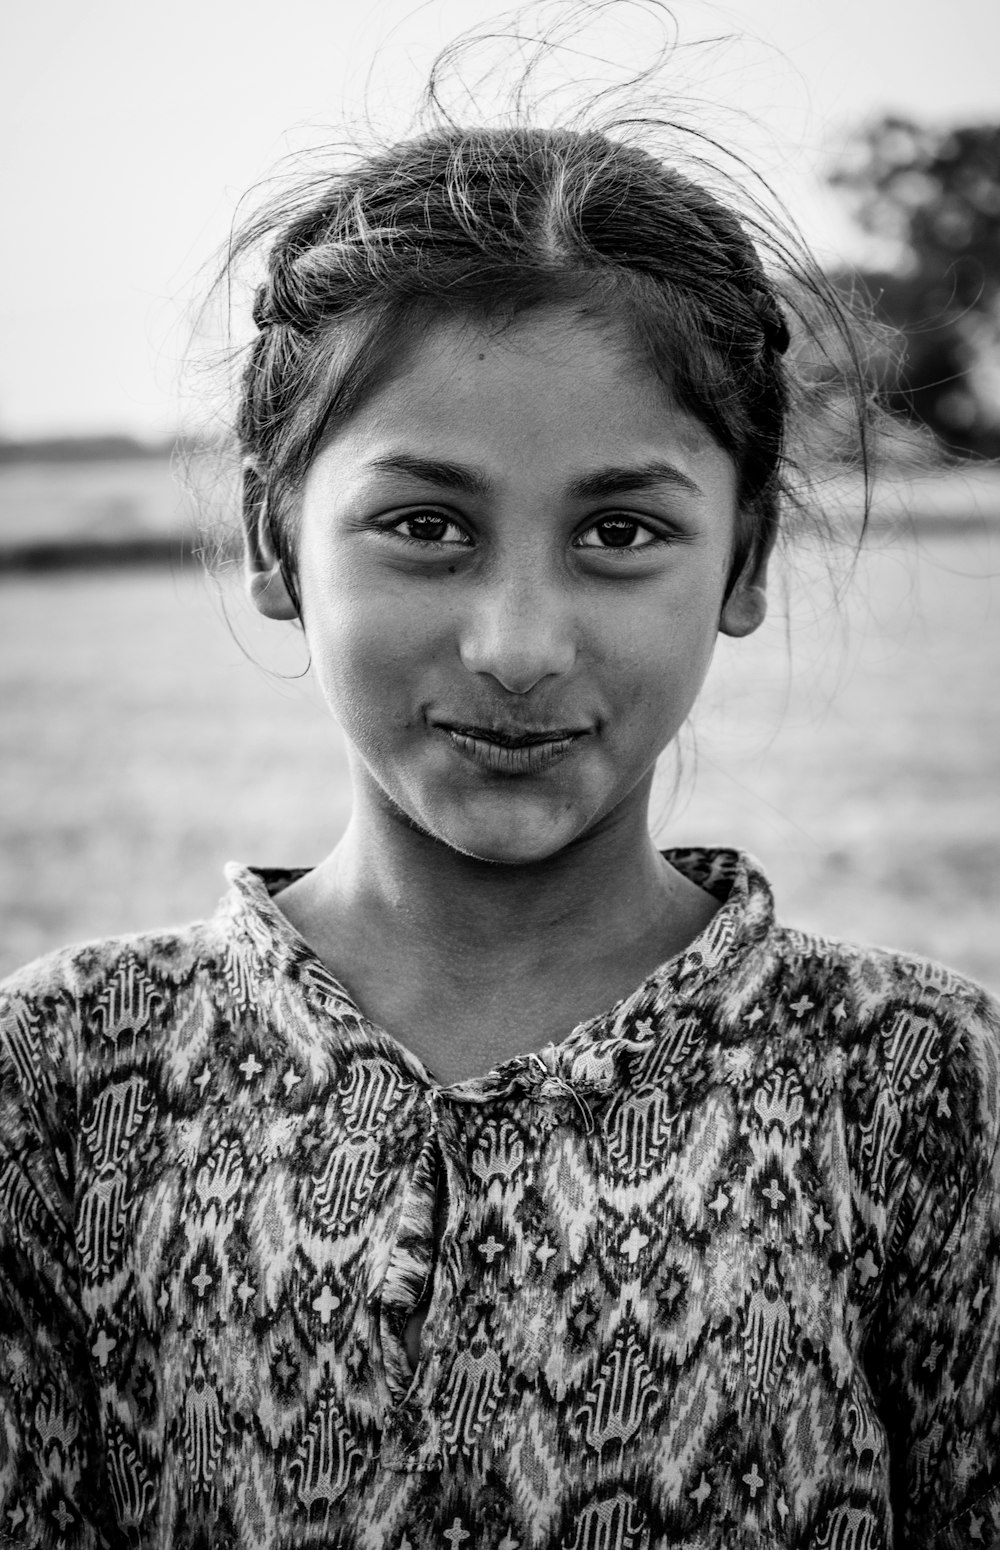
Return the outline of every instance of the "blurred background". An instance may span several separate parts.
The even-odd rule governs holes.
[[[198,307],[245,190],[266,180],[282,157],[337,138],[345,116],[404,132],[431,59],[447,39],[502,12],[487,0],[380,1],[365,7],[324,0],[176,0],[166,11],[125,0],[41,0],[7,14],[0,68],[7,241],[0,248],[0,826],[0,973],[61,942],[182,921],[213,909],[225,859],[308,866],[334,844],[350,806],[342,739],[311,685],[296,632],[253,617],[231,568],[209,579],[197,559],[204,519],[233,522],[224,478],[196,501],[185,475],[205,426],[193,404],[209,379],[181,370]],[[860,557],[803,540],[781,560],[769,624],[748,642],[722,642],[692,727],[661,773],[654,810],[662,843],[741,844],[766,863],[783,917],[810,928],[931,954],[1000,989],[1000,355],[1000,11],[988,0],[960,0],[926,18],[911,0],[844,0],[835,8],[793,0],[676,1],[676,91],[701,123],[763,172],[839,285],[865,295],[889,329],[877,365],[888,399],[909,429],[878,484],[871,535]],[[828,446],[821,488],[849,531],[859,485]],[[625,58],[642,44],[622,34],[607,45]]]

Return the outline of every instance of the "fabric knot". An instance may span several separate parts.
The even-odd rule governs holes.
[[[538,1097],[554,1102],[569,1101],[574,1105],[581,1120],[586,1134],[592,1134],[595,1127],[593,1114],[580,1089],[549,1068],[541,1056],[535,1054],[531,1057],[541,1069],[536,1091]]]

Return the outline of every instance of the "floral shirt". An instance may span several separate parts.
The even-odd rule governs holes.
[[[6,984],[0,1072],[0,1546],[226,1550],[584,1550],[975,1547],[1000,1545],[1000,1017],[985,992],[932,963],[816,938],[775,924],[770,889],[754,863],[735,852],[688,850],[667,857],[721,902],[704,934],[606,1014],[481,1078],[443,1087],[395,1040],[370,1023],[270,901],[292,875],[230,868],[231,891],[214,918],[176,932],[103,941],[41,959]],[[415,1371],[402,1338],[410,1312],[431,1297]]]

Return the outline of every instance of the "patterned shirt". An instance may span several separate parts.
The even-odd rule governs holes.
[[[0,1139],[0,1546],[190,1550],[751,1550],[981,1547],[1000,1543],[1000,1009],[976,986],[926,961],[820,939],[776,925],[769,886],[752,860],[729,851],[684,850],[667,859],[721,901],[706,931],[606,1014],[480,1078],[441,1087],[402,1045],[367,1020],[270,899],[297,874],[230,869],[231,890],[214,918],[179,931],[103,941],[46,957],[8,982],[3,1000]],[[425,1293],[431,1297],[416,1370],[410,1371],[402,1332]]]

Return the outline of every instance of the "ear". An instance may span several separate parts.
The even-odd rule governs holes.
[[[269,519],[267,485],[255,462],[248,460],[244,463],[242,481],[242,506],[246,581],[249,594],[255,606],[264,616],[278,620],[291,620],[298,617],[298,610],[288,588],[274,544]]]
[[[767,604],[767,578],[768,558],[766,554],[758,559],[751,558],[731,589],[724,603],[720,617],[719,628],[721,633],[736,638],[751,634],[760,626],[766,616]]]

